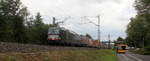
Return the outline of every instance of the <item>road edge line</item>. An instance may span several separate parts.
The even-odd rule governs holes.
[[[127,55],[133,58],[138,61],[144,61],[142,60],[141,59],[136,57],[132,55]]]

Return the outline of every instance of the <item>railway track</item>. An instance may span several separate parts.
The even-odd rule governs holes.
[[[8,53],[13,52],[17,52],[26,53],[39,52],[55,51],[56,50],[60,51],[63,50],[80,50],[78,49],[85,50],[92,50],[97,48],[80,47],[76,47],[62,46],[55,46],[45,45],[41,45],[27,44],[13,43],[8,42],[10,43],[7,42],[0,42],[0,53],[5,53],[10,52]]]

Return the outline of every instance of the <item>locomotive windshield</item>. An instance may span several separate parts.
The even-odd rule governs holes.
[[[49,28],[48,34],[59,34],[59,29],[57,28]]]

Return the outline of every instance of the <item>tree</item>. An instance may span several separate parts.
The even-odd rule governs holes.
[[[131,42],[135,43],[133,44],[137,46],[135,47],[142,47],[142,44],[141,44],[143,41],[143,39],[145,36],[147,29],[146,30],[145,19],[141,16],[136,16],[136,18],[131,18],[131,21],[128,26],[127,31],[128,38]]]
[[[0,27],[1,33],[0,31],[1,36],[0,37],[1,41],[16,41],[21,42],[23,41],[25,36],[24,35],[24,31],[25,33],[24,28],[25,30],[24,23],[24,17],[22,13],[23,11],[21,10],[25,8],[24,7],[20,1],[21,0],[1,0],[0,5],[0,17],[1,15],[0,19],[1,17],[0,23],[1,21],[1,29]]]
[[[11,42],[27,43],[45,44],[47,39],[47,35],[48,29],[50,25],[45,24],[43,23],[43,19],[41,17],[40,13],[36,13],[38,14],[34,17],[36,18],[28,16],[30,15],[30,14],[27,9],[27,7],[23,6],[21,2],[19,1],[21,0],[0,0],[0,41]]]
[[[48,35],[47,37],[49,25],[43,23],[43,20],[41,14],[40,15],[39,11],[35,17],[35,18],[34,20],[31,16],[30,21],[27,21],[27,25],[28,23],[27,28],[27,36],[29,41],[27,42],[29,43],[42,44],[42,43],[46,44],[47,39]]]
[[[149,39],[150,40],[149,36],[150,38],[150,0],[136,0],[135,3],[135,7],[137,11],[138,14],[137,15],[135,18],[131,18],[131,22],[128,24],[127,33],[127,38],[125,39],[127,39],[129,44],[134,44],[134,46],[139,47],[143,47],[143,45],[148,46],[150,43]]]
[[[123,41],[125,40],[121,37],[119,37],[118,36],[117,41]]]
[[[138,14],[150,14],[150,0],[136,0],[135,3],[135,7],[138,12]]]
[[[121,37],[118,37],[116,41],[115,40],[115,45],[118,44],[126,44],[126,40]]]
[[[42,36],[42,30],[44,23],[42,22],[43,18],[42,20],[40,13],[37,13],[36,17],[35,15],[34,26],[33,24],[34,27],[33,28],[35,39],[36,42],[38,43],[43,40],[41,38]]]

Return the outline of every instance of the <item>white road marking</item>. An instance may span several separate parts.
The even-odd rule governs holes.
[[[124,59],[127,59],[124,61],[134,61],[132,60],[128,57],[124,55],[126,54],[122,54],[122,57],[123,55]]]
[[[128,56],[138,61],[142,61],[142,60],[132,55],[128,54]]]
[[[124,55],[126,54],[118,54],[118,60],[121,61],[132,61],[134,60],[128,57]]]

